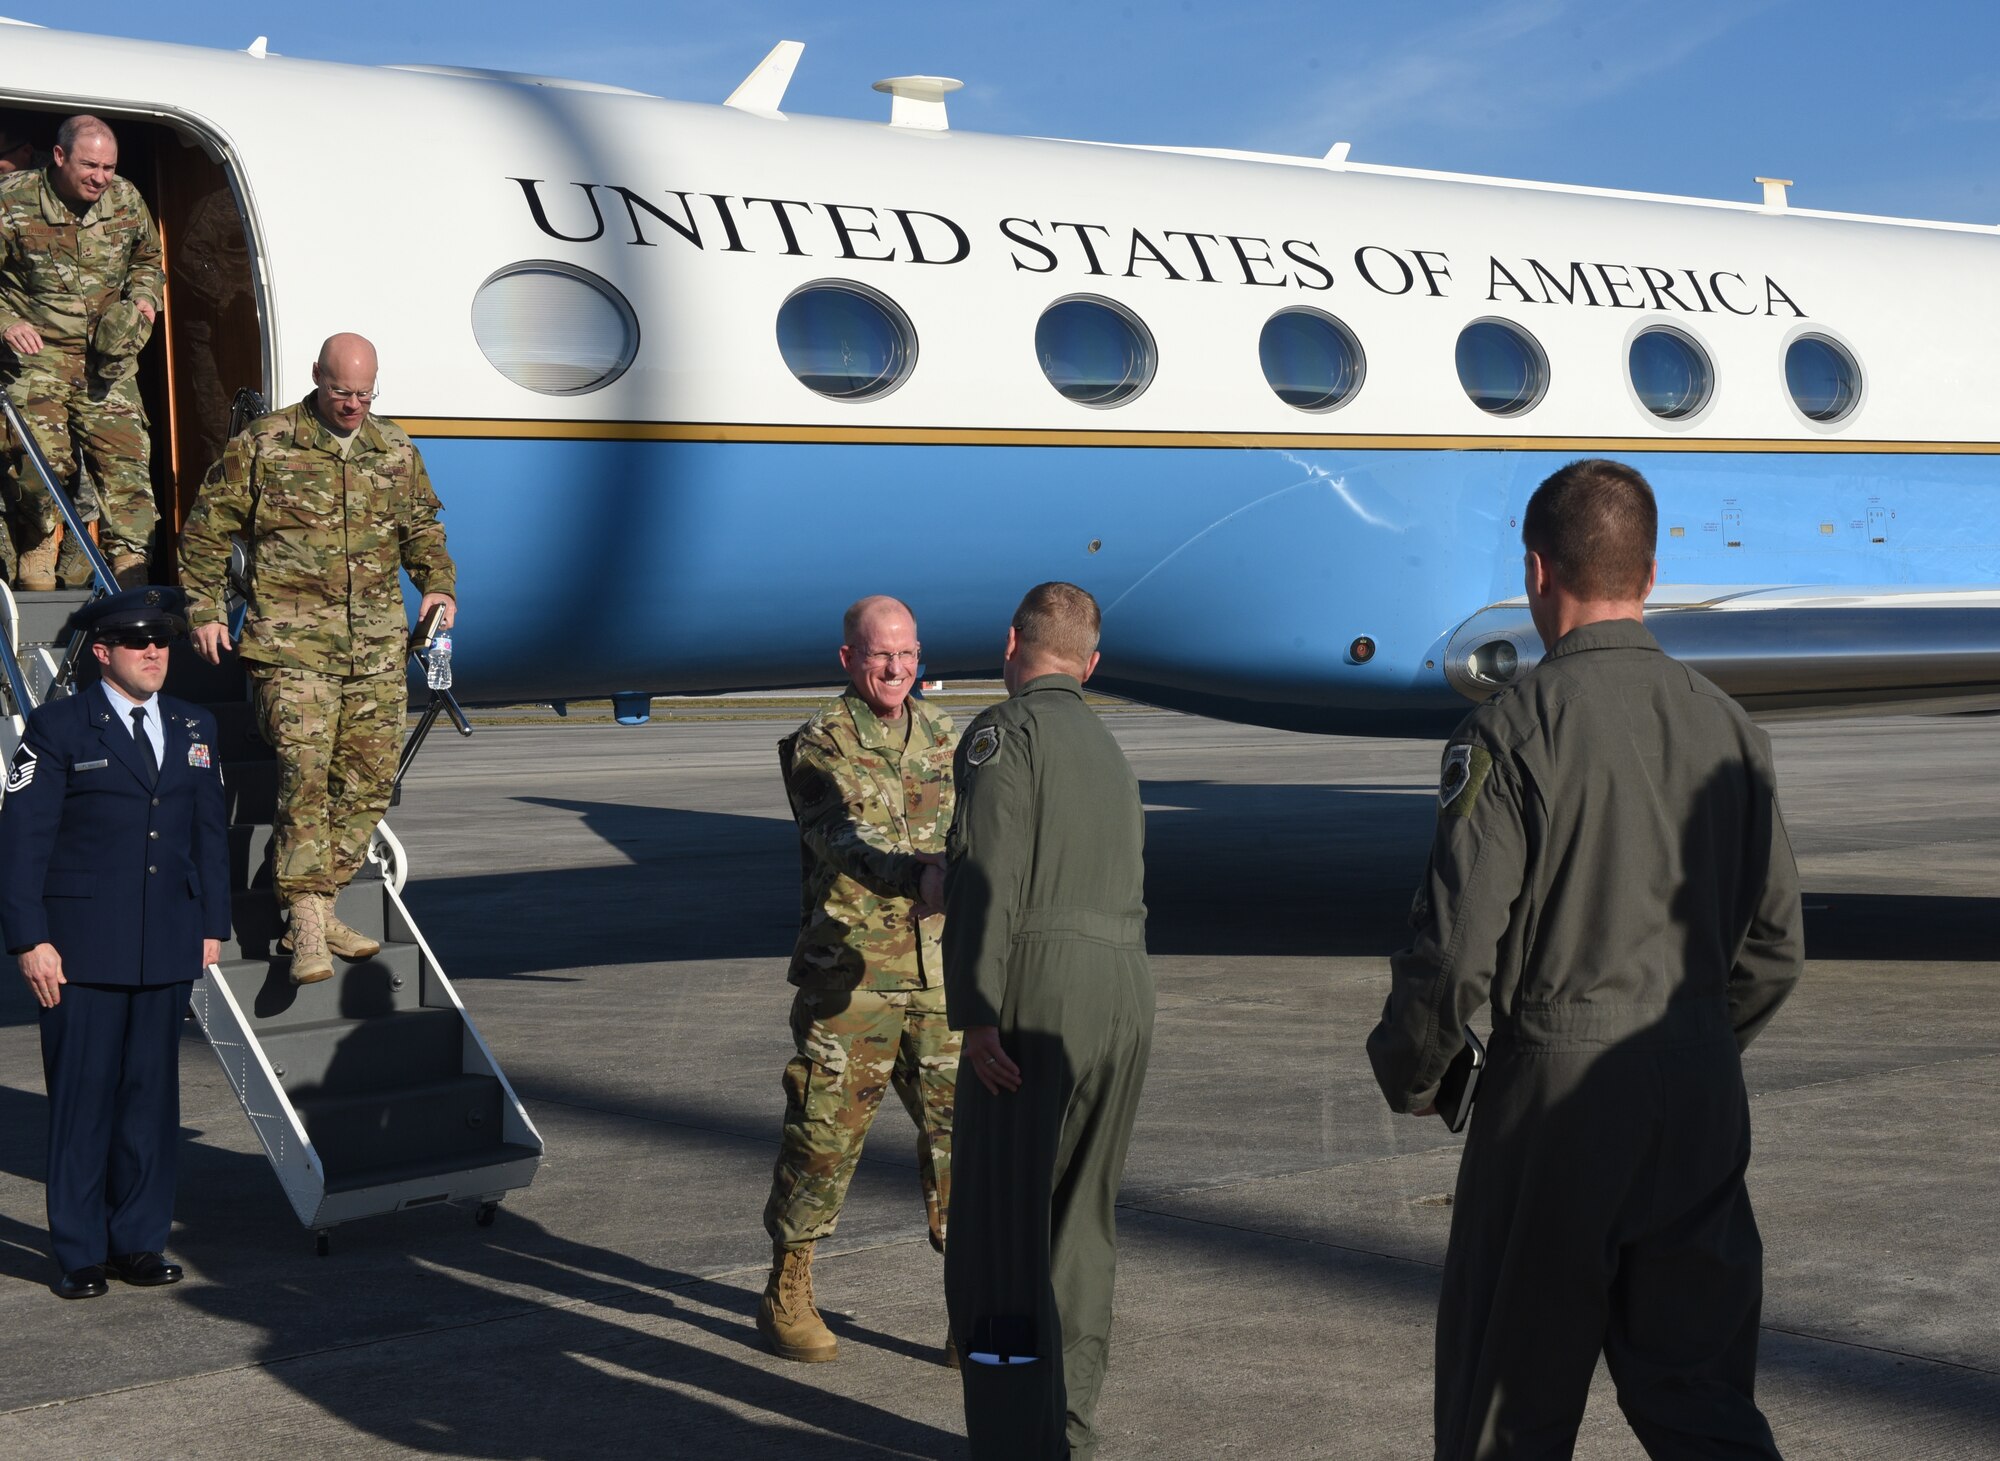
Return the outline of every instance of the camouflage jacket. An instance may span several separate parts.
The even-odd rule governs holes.
[[[158,308],[163,300],[162,250],[154,222],[136,187],[128,180],[118,177],[79,220],[57,193],[44,169],[32,169],[0,176],[0,331],[24,322],[33,326],[51,348],[81,355],[98,320],[109,306],[125,299],[147,299]]]
[[[788,793],[799,828],[802,860],[801,923],[788,977],[795,986],[829,989],[897,990],[936,987],[942,982],[941,915],[916,920],[912,911],[923,867],[914,854],[943,851],[955,808],[951,767],[956,740],[949,716],[915,699],[907,701],[908,739],[900,724],[884,724],[852,688],[824,706],[780,746]]]
[[[402,667],[408,629],[396,571],[406,568],[420,592],[455,594],[455,571],[438,518],[441,508],[415,445],[394,423],[372,416],[363,422],[346,458],[312,410],[312,396],[300,404],[263,417],[232,439],[207,475],[183,531],[181,571],[193,626],[223,622],[231,536],[240,534],[247,543],[249,612],[240,649],[245,660],[346,676],[386,673]]]

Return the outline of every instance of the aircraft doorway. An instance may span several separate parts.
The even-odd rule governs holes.
[[[188,129],[81,104],[60,108],[0,107],[0,130],[32,142],[36,166],[45,158],[60,120],[78,110],[90,110],[114,127],[119,143],[119,172],[139,187],[160,232],[166,270],[165,300],[161,321],[140,357],[139,383],[150,426],[152,483],[160,516],[151,565],[154,582],[173,582],[178,533],[195,501],[203,476],[227,440],[232,402],[240,388],[267,389],[266,330],[262,321],[249,235],[225,165]]]

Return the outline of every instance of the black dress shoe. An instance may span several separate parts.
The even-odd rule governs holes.
[[[105,1268],[95,1265],[63,1273],[51,1287],[56,1296],[66,1299],[78,1299],[102,1296],[107,1292]]]
[[[108,1259],[104,1267],[108,1273],[126,1283],[138,1286],[157,1286],[175,1283],[183,1279],[184,1271],[181,1266],[170,1262],[157,1252],[147,1251],[116,1256]]]

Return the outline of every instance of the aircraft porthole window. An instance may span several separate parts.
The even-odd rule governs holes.
[[[900,385],[914,367],[917,354],[915,332],[903,312],[885,296],[862,285],[843,281],[820,281],[800,287],[787,298],[777,313],[777,340],[786,365],[801,383],[821,395],[846,402],[880,398]]]
[[[1507,321],[1484,318],[1467,325],[1459,335],[1455,351],[1458,376],[1469,398],[1481,409],[1495,415],[1510,416],[1526,412],[1540,402],[1549,384],[1549,366],[1540,345],[1523,329]]]
[[[512,383],[549,395],[576,395],[603,388],[623,374],[635,358],[641,336],[637,317],[623,295],[607,281],[588,271],[556,261],[538,260],[513,264],[494,273],[478,288],[470,316],[475,340],[489,363]]]
[[[1809,420],[1818,423],[1836,422],[1848,416],[1858,404],[1861,392],[1861,374],[1855,359],[1842,345],[1824,335],[1808,333],[1793,339],[1786,349],[1784,365],[1787,388],[1797,409]]]
[[[1079,295],[1058,300],[1042,313],[1035,330],[1036,357],[1050,384],[1067,399],[1087,407],[1108,408],[1123,405],[1144,392],[1154,376],[1157,360],[1153,337],[1136,315],[1118,304],[1100,297]]]
[[[1691,336],[1667,326],[1652,326],[1633,337],[1628,352],[1628,368],[1633,388],[1645,410],[1665,420],[1681,420],[1699,413],[1707,403],[1713,391],[1713,371],[1705,351]]]
[[[1365,372],[1365,359],[1358,341],[1342,322],[1318,310],[1292,307],[1274,314],[1264,325],[1259,342],[1260,361],[1267,382],[1282,402],[1304,411],[1326,412],[1344,403],[1360,388]]]

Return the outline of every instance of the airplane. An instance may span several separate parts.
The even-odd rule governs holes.
[[[1647,619],[1662,640],[1764,716],[2000,707],[2000,434],[1985,365],[2000,328],[2000,229],[1797,209],[1779,178],[1754,202],[1692,199],[1365,164],[1342,142],[1320,158],[980,135],[949,126],[949,77],[890,77],[882,122],[803,117],[782,110],[800,46],[782,42],[721,106],[678,102],[604,84],[440,66],[362,66],[141,42],[6,24],[0,31],[0,108],[105,117],[160,223],[170,267],[165,325],[143,361],[163,516],[178,527],[226,434],[232,396],[250,386],[275,406],[302,398],[320,338],[356,329],[380,346],[382,410],[417,439],[438,489],[461,577],[456,682],[468,704],[606,698],[635,720],[650,696],[825,684],[840,610],[863,593],[894,592],[917,612],[931,679],[993,672],[1007,615],[1029,584],[1060,577],[1090,588],[1106,612],[1100,686],[1136,700],[1236,722],[1342,735],[1438,735],[1541,654],[1521,596],[1520,515],[1534,486],[1565,460],[1608,454],[1637,464],[1658,492],[1660,584]],[[330,140],[328,117],[358,118],[363,148]]]

